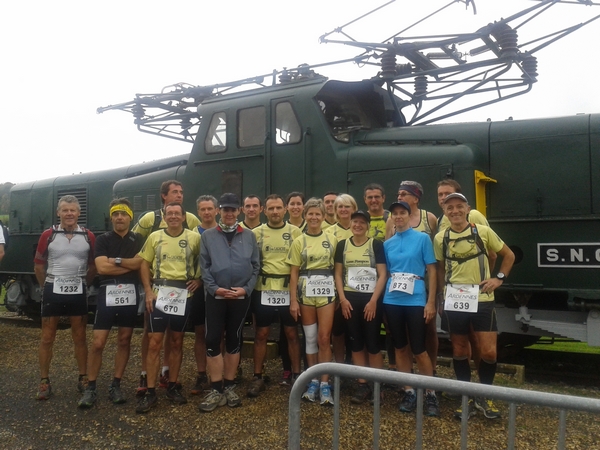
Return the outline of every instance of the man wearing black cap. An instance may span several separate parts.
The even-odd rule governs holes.
[[[453,350],[453,364],[457,380],[470,382],[471,374],[469,363],[469,332],[471,328],[474,332],[481,359],[478,369],[481,384],[493,384],[496,368],[496,357],[497,327],[494,300],[494,290],[501,286],[511,270],[515,258],[513,253],[490,227],[468,223],[467,217],[470,209],[466,197],[459,193],[453,193],[444,198],[444,212],[450,223],[450,227],[435,236],[434,245],[435,256],[438,262],[438,296],[444,298],[444,314],[447,319]],[[483,412],[486,417],[492,419],[500,417],[500,413],[490,399],[476,398],[469,401],[467,414],[471,416],[475,413],[473,406]],[[498,273],[492,278],[487,254],[490,251],[494,251],[503,259]],[[462,408],[454,413],[459,419],[462,414]]]
[[[221,218],[217,227],[205,231],[202,236],[200,258],[202,277],[206,291],[206,317],[211,319],[206,322],[207,367],[211,377],[211,390],[199,407],[200,411],[211,412],[217,407],[227,404],[231,407],[241,406],[241,400],[234,390],[234,380],[239,361],[242,342],[241,335],[244,321],[250,305],[250,295],[255,285],[260,268],[259,253],[254,233],[240,226],[237,220],[240,210],[240,200],[235,194],[227,193],[222,195],[219,202]],[[221,355],[221,340],[225,331],[225,355]]]
[[[416,231],[410,224],[411,208],[407,202],[399,201],[389,206],[396,232],[392,237],[383,243],[390,277],[385,290],[383,303],[396,353],[397,370],[409,373],[412,368],[412,357],[410,356],[408,343],[416,360],[420,375],[433,376],[433,367],[426,351],[426,324],[435,319],[436,309],[435,303],[436,281],[436,261],[431,240],[426,234]],[[400,412],[412,412],[416,409],[417,399],[414,389],[407,385],[404,397],[399,406]],[[435,392],[428,389],[425,394],[425,414],[429,416],[439,416],[439,407]],[[428,274],[427,287],[425,278]]]

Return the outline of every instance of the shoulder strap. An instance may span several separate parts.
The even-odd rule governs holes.
[[[388,218],[389,218],[390,212],[386,210],[384,210],[383,218],[384,222],[387,222]]]
[[[159,210],[155,210],[154,213],[155,218],[151,231],[151,233],[156,231],[159,229],[162,218],[161,209],[157,209]]]

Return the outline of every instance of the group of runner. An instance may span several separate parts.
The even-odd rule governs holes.
[[[194,324],[197,380],[190,394],[204,394],[199,410],[208,413],[220,406],[238,407],[242,402],[236,388],[244,322],[251,311],[255,328],[253,376],[246,394],[254,398],[267,388],[263,369],[271,324],[279,321],[283,374],[280,385],[291,386],[300,373],[303,354],[306,367],[332,360],[380,369],[384,368],[380,335],[383,323],[388,335],[388,366],[409,373],[415,358],[419,374],[434,376],[437,356],[436,312],[442,316],[442,326],[451,336],[456,377],[463,381],[471,381],[470,356],[475,360],[481,383],[492,384],[496,369],[496,322],[493,291],[506,280],[515,256],[489,226],[483,214],[471,209],[457,182],[445,179],[438,184],[439,217],[418,207],[424,191],[418,182],[402,181],[396,200],[385,209],[385,191],[378,183],[364,187],[365,210],[360,210],[353,196],[334,192],[306,200],[301,192],[292,192],[285,198],[273,193],[263,200],[251,194],[242,201],[232,193],[224,193],[219,200],[209,195],[197,198],[198,218],[183,209],[183,189],[180,182],[168,179],[161,187],[162,209],[146,213],[129,232],[133,211],[127,199],[114,199],[109,206],[113,230],[98,237],[77,225],[79,206],[74,196],[61,197],[57,208],[60,224],[43,233],[35,257],[36,275],[43,291],[40,355],[41,380],[37,399],[48,399],[52,393],[48,370],[59,316],[70,316],[79,372],[80,408],[90,408],[96,401],[96,383],[110,327],[118,327],[118,344],[109,396],[113,404],[126,401],[119,384],[129,358],[131,335],[138,310],[145,309],[145,328],[142,346],[142,366],[136,411],[143,414],[157,405],[156,384],[166,388],[166,397],[177,405],[188,402],[178,381],[181,364],[184,331],[188,322]],[[85,287],[98,272],[100,283],[92,344],[88,357],[85,336],[87,308]],[[302,396],[307,401],[333,406],[333,397],[327,374],[310,382]],[[468,414],[480,409],[488,419],[501,416],[490,399],[471,399]],[[351,402],[360,404],[372,398],[372,390],[366,380],[358,380]],[[416,410],[416,393],[407,385],[398,409],[407,413]],[[435,390],[425,390],[425,415],[440,416]],[[164,356],[161,370],[158,356],[164,346]],[[500,268],[494,272],[497,255],[501,257]],[[244,212],[244,222],[238,222],[238,215]],[[267,223],[259,221],[263,212]]]

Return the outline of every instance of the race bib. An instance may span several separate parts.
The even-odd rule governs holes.
[[[157,298],[155,308],[167,314],[180,316],[184,316],[185,312],[188,293],[187,289],[176,288],[167,286],[160,286],[158,289]]]
[[[62,277],[58,276],[60,277],[55,277],[53,287],[53,293],[57,294],[76,295],[83,293],[82,284],[82,278],[77,276],[73,277]]]
[[[479,293],[480,285],[446,284],[446,290],[444,307],[445,311],[463,312],[470,313],[476,313],[478,309]]]
[[[414,291],[414,286],[415,280],[419,278],[417,275],[406,273],[393,273],[391,279],[389,287],[389,292],[397,291],[406,293],[412,295]]]
[[[136,288],[134,284],[120,284],[116,285],[106,285],[106,307],[125,306],[129,306],[136,305]]]
[[[360,292],[368,293],[372,293],[374,292],[377,279],[377,273],[375,268],[367,267],[348,267],[348,278],[347,283],[348,287]]]
[[[329,297],[334,295],[335,293],[333,276],[319,275],[313,275],[306,278],[306,297]]]
[[[270,290],[268,291],[261,291],[261,305],[270,306],[290,306],[290,295],[289,291],[277,290]]]

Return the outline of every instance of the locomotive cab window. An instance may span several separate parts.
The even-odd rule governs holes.
[[[264,106],[243,109],[238,112],[238,148],[246,148],[255,146],[264,145],[266,133],[266,110]]]
[[[281,102],[276,105],[275,112],[276,144],[292,144],[299,143],[301,139],[301,128],[299,122],[290,102]]]
[[[227,148],[226,143],[226,112],[220,112],[215,114],[214,114],[211,120],[205,141],[205,149],[206,153],[218,153],[226,151]]]

